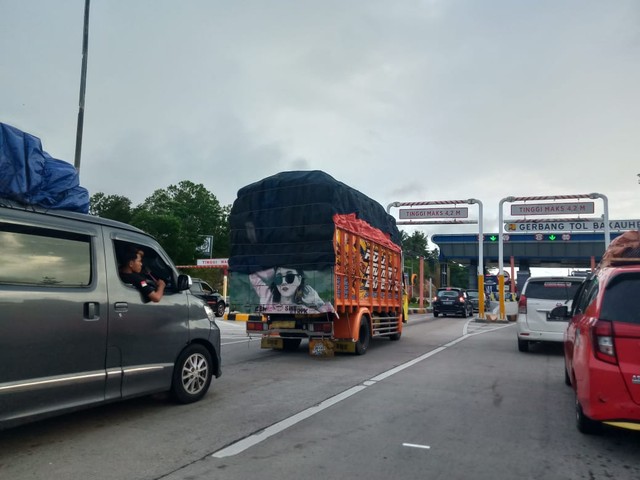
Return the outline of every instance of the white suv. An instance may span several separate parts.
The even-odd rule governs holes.
[[[570,276],[543,276],[539,277],[530,277],[526,282],[519,299],[518,314],[516,325],[517,329],[517,340],[519,352],[528,352],[530,342],[563,342],[563,338],[567,325],[566,319],[549,319],[549,312],[555,307],[565,305],[570,309],[575,293],[585,278]]]

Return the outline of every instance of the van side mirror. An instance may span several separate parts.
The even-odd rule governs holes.
[[[550,319],[565,320],[569,319],[569,311],[567,305],[562,305],[564,306],[558,306],[552,309],[548,314],[548,318]]]
[[[180,274],[178,277],[177,286],[177,290],[180,291],[188,290],[192,284],[192,281],[190,275]]]

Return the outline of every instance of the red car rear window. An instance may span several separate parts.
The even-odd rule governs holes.
[[[640,324],[640,301],[638,298],[640,294],[640,272],[621,273],[612,279],[607,286],[604,295],[602,307],[599,319],[629,323]]]

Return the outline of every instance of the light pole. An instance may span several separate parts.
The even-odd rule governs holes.
[[[88,40],[89,14],[90,0],[85,0],[84,25],[83,34],[82,60],[80,89],[79,108],[76,139],[76,145],[74,166],[79,173],[80,166],[82,139],[86,83],[87,60],[88,52]]]

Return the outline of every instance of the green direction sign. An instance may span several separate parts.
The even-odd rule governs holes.
[[[490,241],[494,242],[498,240],[498,236],[494,235],[491,235],[489,238]]]
[[[552,234],[548,236],[548,239],[551,241],[555,241],[557,237],[555,236],[557,235]]]

